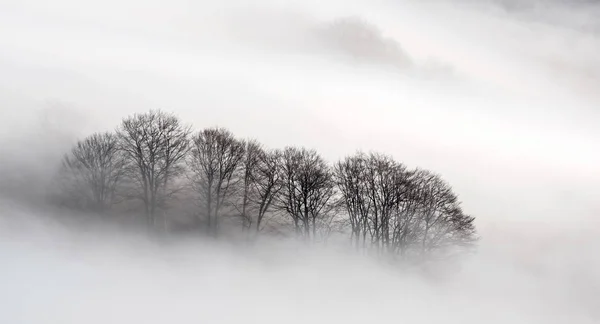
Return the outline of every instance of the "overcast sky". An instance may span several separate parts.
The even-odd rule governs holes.
[[[595,5],[532,2],[522,5],[460,1],[287,1],[265,0],[250,2],[228,0],[215,3],[204,1],[107,1],[92,3],[73,1],[2,0],[0,10],[0,113],[6,125],[1,129],[4,165],[27,159],[28,165],[52,165],[52,159],[41,159],[24,146],[36,144],[49,151],[50,132],[36,130],[41,123],[66,136],[66,142],[94,131],[113,129],[124,115],[156,108],[173,111],[197,128],[218,125],[230,128],[241,137],[255,137],[269,146],[300,145],[316,148],[332,161],[357,149],[385,151],[411,167],[425,167],[441,173],[455,186],[467,209],[482,224],[510,221],[542,222],[591,220],[600,209],[594,201],[598,194],[600,155],[598,147],[600,57]],[[381,38],[398,44],[408,64],[401,68],[373,59],[355,60],[344,48],[319,40],[319,29],[339,18],[357,16],[382,31]]]
[[[74,0],[0,0],[0,173],[0,220],[27,217],[27,211],[7,208],[6,201],[42,189],[62,153],[76,139],[96,131],[112,130],[125,115],[159,108],[176,113],[196,128],[220,125],[243,137],[254,137],[269,146],[301,145],[317,149],[331,162],[358,149],[387,152],[410,167],[425,167],[440,173],[455,187],[467,212],[477,217],[484,252],[450,285],[434,289],[424,282],[389,277],[384,270],[327,255],[309,257],[301,266],[293,262],[263,275],[268,266],[243,259],[233,252],[192,247],[176,254],[160,252],[161,262],[138,256],[154,249],[122,250],[121,245],[93,247],[63,233],[36,241],[14,237],[9,227],[0,226],[6,245],[0,246],[0,256],[9,266],[0,271],[3,281],[0,299],[10,312],[0,312],[0,320],[12,323],[76,323],[165,322],[176,318],[181,323],[194,322],[198,302],[212,301],[201,307],[210,323],[240,323],[241,313],[259,317],[263,323],[281,323],[283,318],[304,322],[366,322],[377,311],[384,318],[396,316],[393,306],[403,302],[413,323],[507,323],[540,323],[591,322],[599,287],[597,250],[600,180],[600,38],[600,6],[590,1],[551,1],[266,0],[247,1],[149,0],[78,1]],[[374,44],[396,44],[392,62],[376,57],[355,57],[350,49],[326,35],[326,27],[338,18],[354,16],[382,31]],[[353,276],[377,278],[359,289],[355,297],[344,288]],[[306,303],[317,311],[300,314],[293,303]],[[240,313],[229,312],[224,302],[236,303]],[[274,312],[258,312],[266,304],[273,305]],[[261,291],[261,297],[246,295],[249,291]],[[139,300],[139,304],[127,304],[128,298]],[[298,275],[299,281],[284,280]]]

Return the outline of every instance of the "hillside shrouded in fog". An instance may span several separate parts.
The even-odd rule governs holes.
[[[600,262],[595,247],[599,246],[599,167],[600,75],[599,5],[591,1],[407,1],[332,1],[228,0],[219,2],[176,0],[79,2],[68,0],[0,0],[0,166],[1,294],[0,323],[198,323],[352,322],[389,321],[468,323],[595,323],[600,317]],[[464,212],[474,216],[479,240],[477,250],[454,263],[423,266],[423,271],[400,270],[330,244],[305,247],[273,236],[249,246],[188,235],[184,238],[149,238],[132,229],[96,219],[87,213],[62,209],[48,203],[63,156],[79,141],[94,133],[121,129],[125,117],[157,110],[172,112],[195,132],[224,126],[240,139],[254,138],[267,149],[291,147],[314,149],[329,166],[356,152],[382,152],[408,168],[432,170],[450,184]],[[293,218],[266,218],[265,225],[293,229]],[[387,232],[374,225],[368,229],[383,243]],[[186,183],[205,184],[187,173],[180,173]],[[111,216],[133,213],[127,203]]]

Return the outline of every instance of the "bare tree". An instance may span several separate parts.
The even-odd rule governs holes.
[[[253,175],[253,191],[254,195],[252,197],[253,202],[257,207],[257,215],[255,227],[257,233],[261,230],[261,226],[266,214],[270,211],[275,199],[282,189],[281,166],[282,153],[278,150],[271,150],[261,154],[259,163],[255,173]]]
[[[279,208],[285,211],[292,219],[297,234],[303,234],[305,238],[316,237],[317,227],[317,219],[331,217],[331,213],[334,209],[335,186],[330,168],[316,151],[303,148],[288,147],[284,150],[281,174],[283,185],[278,201]]]
[[[358,153],[337,163],[334,170],[337,185],[351,228],[351,238],[356,246],[360,246],[357,238],[362,234],[364,247],[366,240],[366,236],[370,237],[370,242],[376,251],[395,253],[405,256],[409,250],[420,255],[440,251],[452,246],[469,244],[474,241],[475,231],[473,224],[474,218],[463,214],[457,197],[453,192],[450,186],[437,175],[425,170],[410,171],[387,155]]]
[[[254,206],[252,203],[254,192],[256,186],[255,183],[258,179],[258,175],[259,167],[265,153],[260,144],[255,140],[249,140],[244,142],[245,150],[245,154],[241,166],[241,200],[239,210],[242,220],[242,226],[243,230],[247,230],[252,226],[253,218]]]
[[[266,150],[255,140],[240,141],[225,128],[207,128],[192,136],[189,126],[184,126],[176,116],[158,109],[124,118],[116,133],[97,133],[79,141],[63,159],[60,173],[65,201],[73,207],[103,212],[114,205],[118,197],[135,198],[142,200],[148,228],[154,228],[160,213],[173,206],[172,202],[179,197],[178,193],[188,184],[199,207],[184,211],[206,221],[208,233],[218,235],[223,217],[230,216],[242,221],[243,231],[258,233],[262,230],[280,235],[287,232],[290,220],[297,235],[309,240],[326,239],[333,231],[349,231],[351,245],[359,249],[409,257],[451,251],[456,247],[471,246],[477,239],[474,218],[463,211],[460,201],[449,184],[435,173],[422,169],[410,170],[389,155],[358,152],[338,162],[332,169],[316,151],[304,148],[288,147],[283,150]]]
[[[188,163],[191,174],[189,175],[192,187],[197,194],[207,222],[209,232],[215,236],[218,232],[221,212],[226,203],[231,203],[237,179],[235,176],[239,166],[243,162],[245,149],[244,143],[236,139],[231,132],[223,128],[207,128],[193,137],[193,145]]]
[[[372,243],[378,248],[388,248],[390,241],[390,226],[391,218],[398,202],[399,194],[397,186],[400,184],[399,177],[400,179],[405,171],[404,166],[394,161],[391,157],[384,155],[371,153],[369,156],[367,166],[367,186],[368,198],[371,202],[371,213],[370,218],[372,237]]]
[[[391,228],[391,244],[390,251],[404,256],[408,250],[418,242],[420,233],[418,229],[419,216],[421,211],[422,202],[419,197],[419,192],[420,188],[416,179],[418,176],[415,171],[403,172],[403,176],[398,177],[399,184],[396,186],[397,204],[395,207]]]
[[[473,243],[475,239],[473,222],[474,218],[464,214],[460,205],[458,198],[454,193],[448,183],[443,180],[440,176],[431,172],[424,170],[417,170],[413,178],[415,189],[413,199],[419,202],[418,220],[415,231],[419,231],[420,235],[419,245],[422,252],[430,252],[434,250],[441,250],[453,246]]]
[[[175,115],[158,110],[151,110],[146,113],[134,115],[124,119],[117,132],[122,150],[131,166],[128,170],[129,180],[133,186],[131,196],[142,200],[144,204],[146,220],[149,227],[154,227],[159,209],[165,207],[166,201],[174,195],[181,188],[175,185],[175,181],[184,172],[183,162],[190,148],[189,141],[190,127],[183,125]]]
[[[354,156],[350,156],[337,163],[334,168],[334,172],[336,183],[340,193],[340,197],[346,210],[351,229],[351,242],[358,249],[361,245],[362,239],[362,246],[365,247],[367,234],[369,231],[369,216],[371,212],[371,199],[368,199],[367,172],[368,157],[364,153],[358,152]]]
[[[68,197],[64,197],[71,202],[75,201],[82,208],[101,212],[111,207],[115,202],[117,188],[123,177],[126,162],[122,153],[119,149],[117,137],[111,133],[97,133],[77,142],[69,153],[63,159],[60,176]]]

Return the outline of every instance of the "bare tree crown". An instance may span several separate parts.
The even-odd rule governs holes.
[[[282,233],[289,231],[308,240],[326,239],[335,230],[349,235],[351,244],[358,250],[404,256],[444,253],[476,243],[475,218],[464,213],[459,199],[450,186],[440,175],[423,169],[409,169],[389,155],[358,152],[343,159],[331,166],[314,150],[304,148],[266,149],[257,140],[239,140],[227,129],[218,127],[206,128],[194,134],[174,115],[158,110],[151,111],[124,118],[116,133],[94,134],[77,143],[63,161],[61,176],[65,193],[72,206],[102,211],[113,206],[118,198],[141,200],[148,227],[154,227],[161,215],[166,222],[168,209],[177,201],[193,201],[193,219],[212,235],[218,235],[222,226],[237,224],[247,233],[264,233],[265,228]]]
[[[149,226],[153,226],[159,208],[164,207],[166,200],[178,189],[171,186],[174,182],[184,171],[183,162],[190,148],[189,140],[190,126],[184,126],[178,118],[172,114],[157,110],[152,110],[142,114],[136,114],[123,120],[117,131],[121,149],[130,163],[127,173],[132,184],[132,196],[141,199],[144,204],[146,216]]]
[[[61,179],[65,190],[70,193],[70,198],[76,198],[67,203],[75,204],[98,211],[103,211],[112,206],[115,202],[117,187],[122,179],[126,161],[119,148],[117,137],[111,133],[96,133],[76,143],[69,154],[64,156],[61,169]]]

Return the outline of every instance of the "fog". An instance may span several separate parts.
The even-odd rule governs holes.
[[[599,5],[591,1],[404,1],[225,0],[220,2],[175,0],[85,2],[68,0],[0,0],[0,173],[2,285],[0,321],[8,323],[196,323],[232,323],[409,321],[419,323],[531,323],[598,322],[600,293],[600,260],[594,250],[598,245],[598,221],[600,113],[600,38]],[[439,282],[421,274],[401,272],[330,248],[308,250],[277,242],[243,250],[227,245],[191,240],[166,247],[136,234],[94,229],[83,232],[50,220],[53,213],[38,201],[60,158],[76,139],[95,131],[113,129],[125,115],[159,108],[174,112],[197,128],[220,125],[240,136],[256,138],[269,146],[301,145],[317,149],[331,162],[358,149],[387,152],[411,167],[425,167],[440,173],[453,185],[467,211],[475,216],[482,241],[477,254],[463,261],[460,271]],[[344,17],[355,17],[382,32],[367,49],[346,43],[327,33],[327,26]],[[383,56],[377,46],[397,45]]]

